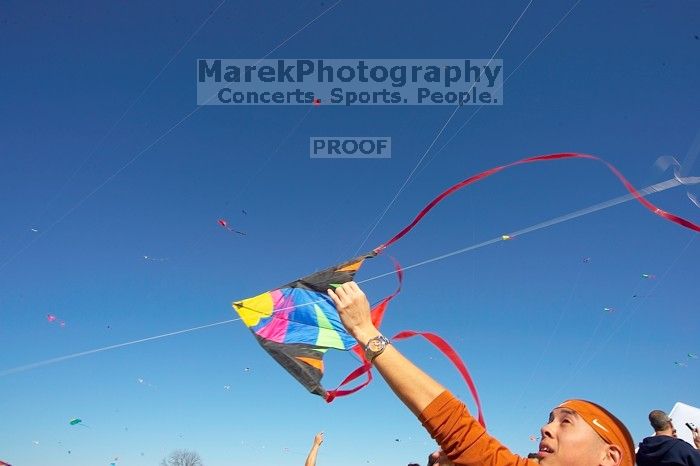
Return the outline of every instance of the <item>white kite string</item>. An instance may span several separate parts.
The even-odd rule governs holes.
[[[97,151],[136,104],[138,104],[154,83],[165,71],[209,21],[213,16],[224,4],[228,0],[222,0],[208,15],[204,20],[190,35],[175,53],[148,83],[137,97],[128,106],[111,126],[102,138],[98,142],[83,161],[72,173],[59,189],[55,196],[50,199],[43,211],[38,218],[43,218],[46,213],[54,202],[58,199],[65,189],[90,160],[97,154]]]
[[[227,320],[204,325],[123,343],[46,360],[31,364],[0,371],[0,377],[83,356],[100,352],[167,337],[190,332],[210,327],[241,321],[241,317]],[[626,202],[634,198],[630,193],[578,211],[519,230],[510,235],[514,237],[528,233],[594,212],[602,210],[618,204]],[[495,243],[503,241],[502,236],[426,260],[404,267],[404,271],[434,262]],[[638,191],[643,197],[653,193],[660,192],[677,186],[681,184],[677,179],[673,178],[663,182],[649,186]],[[393,271],[385,273],[357,282],[361,284],[396,273]],[[279,312],[291,309],[299,306],[291,306],[273,311]],[[322,300],[303,304],[308,305],[324,302]]]
[[[524,228],[508,234],[512,238],[516,237],[557,224],[620,204],[636,198],[631,194],[627,194],[571,213]],[[423,261],[403,268],[403,270],[407,270],[456,255],[483,247],[492,244],[503,241],[503,235],[495,238]],[[671,188],[681,185],[679,181],[674,178],[666,181],[649,186],[637,191],[642,197]],[[393,274],[395,272],[391,271],[363,281],[365,282]],[[700,181],[700,177],[697,177],[696,183]]]
[[[432,141],[413,168],[393,197],[387,205],[356,250],[353,255],[357,255],[374,231],[376,229],[410,181],[412,177],[430,151],[440,137],[455,115],[462,106],[462,101],[455,108],[435,136]],[[489,60],[486,66],[490,65],[496,55],[501,49],[515,28],[531,5],[533,0],[530,0],[516,20]],[[475,82],[470,89],[469,92],[476,86]]]
[[[578,0],[562,17],[536,45],[504,80],[500,87],[494,92],[498,92],[507,82],[522,66],[529,58],[544,42],[552,33],[571,13],[578,5],[582,0]],[[483,106],[478,106],[469,117],[440,148],[432,156],[421,168],[421,169],[416,177],[422,173],[425,169],[451,142],[483,108]]]
[[[113,345],[54,358],[34,363],[5,370],[0,372],[0,377],[6,376],[11,374],[25,371],[44,366],[67,360],[100,352],[123,347],[154,340],[185,333],[238,321],[240,318],[208,324],[183,330],[176,331],[123,343]]]

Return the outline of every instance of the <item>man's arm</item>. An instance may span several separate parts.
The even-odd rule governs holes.
[[[393,345],[389,345],[374,359],[373,363],[390,387],[409,409],[418,417],[432,437],[436,439],[444,451],[444,455],[439,455],[445,464],[480,466],[486,464],[496,466],[534,466],[534,462],[515,455],[488,434],[482,426],[471,416],[466,407],[442,386],[404,357]],[[369,304],[364,294],[355,282],[348,282],[328,292],[335,304],[341,319],[347,331],[364,347],[371,338],[381,334],[372,323]]]
[[[310,451],[305,462],[305,466],[316,466],[316,461],[318,450],[324,439],[324,432],[320,432],[315,435],[313,443]]]
[[[374,359],[373,363],[390,387],[409,409],[418,417],[429,404],[446,389],[417,367],[402,355],[393,345],[388,345],[382,353]],[[328,290],[328,295],[333,299],[342,321],[349,333],[364,347],[370,339],[381,334],[371,322],[370,307],[366,297],[355,282],[348,282],[333,290]]]

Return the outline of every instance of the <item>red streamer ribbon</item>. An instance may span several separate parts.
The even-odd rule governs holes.
[[[444,339],[437,335],[429,332],[403,331],[395,335],[391,340],[401,340],[411,338],[415,336],[421,336],[430,342],[446,356],[459,371],[466,383],[477,406],[477,417],[479,422],[482,426],[486,427],[480,400],[476,386],[466,366],[458,354]]]
[[[468,185],[472,184],[508,168],[523,164],[575,158],[594,160],[605,164],[608,168],[621,182],[630,193],[645,207],[653,213],[665,219],[700,233],[700,226],[688,220],[659,208],[643,197],[637,190],[622,174],[618,169],[608,162],[598,157],[586,154],[570,153],[557,153],[526,158],[504,165],[495,167],[470,177],[448,188],[427,204],[410,223],[386,242],[374,249],[374,253],[379,253],[403,237],[417,225],[427,213],[448,196]]]

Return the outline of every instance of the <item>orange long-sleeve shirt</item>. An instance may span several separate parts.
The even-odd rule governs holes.
[[[420,421],[429,433],[438,443],[451,461],[458,465],[481,466],[538,466],[537,461],[526,459],[514,454],[499,442],[488,434],[475,418],[471,416],[465,405],[456,398],[448,391],[444,391],[426,407],[419,417]]]

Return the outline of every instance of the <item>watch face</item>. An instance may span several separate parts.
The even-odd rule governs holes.
[[[379,351],[383,348],[384,348],[385,344],[382,340],[378,339],[373,339],[368,342],[368,347],[370,351],[375,352]]]

